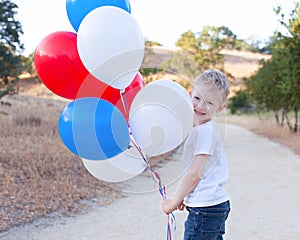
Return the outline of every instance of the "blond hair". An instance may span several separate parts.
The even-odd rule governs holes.
[[[204,84],[218,91],[219,94],[222,101],[225,102],[227,99],[230,93],[230,89],[228,81],[225,75],[221,72],[217,70],[206,70],[195,78],[194,81],[194,88],[198,89],[200,84]]]

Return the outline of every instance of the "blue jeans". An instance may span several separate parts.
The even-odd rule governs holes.
[[[229,214],[230,210],[230,201],[225,202],[214,206],[204,207],[186,207],[189,213],[185,223],[184,240],[223,240],[222,234],[225,234],[225,222]]]

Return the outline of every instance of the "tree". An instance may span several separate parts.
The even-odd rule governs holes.
[[[215,49],[220,51],[221,50],[225,48],[228,49],[235,49],[235,47],[237,43],[237,36],[228,28],[224,26],[219,27],[209,26],[205,26],[199,36],[199,39],[202,45],[202,46],[207,47],[210,49]]]
[[[23,71],[28,73],[33,77],[35,77],[39,79],[38,75],[35,68],[34,61],[34,53],[30,53],[28,57],[22,56],[24,55],[20,56],[21,62],[22,67]]]
[[[202,61],[201,61],[204,57],[205,51],[199,47],[199,43],[194,33],[189,30],[181,35],[181,37],[176,43],[176,45],[180,50],[173,55],[172,59],[168,60],[162,64],[162,67],[170,72],[180,76],[185,79],[191,80],[197,75],[204,69],[202,65]],[[185,87],[189,88],[188,80]]]
[[[254,107],[250,102],[250,97],[248,92],[243,90],[240,90],[236,92],[236,95],[231,98],[230,98],[229,102],[228,107],[230,110],[231,114],[244,113],[249,113],[253,111]]]
[[[225,72],[224,67],[224,58],[220,51],[226,48],[233,48],[237,42],[236,35],[231,32],[227,27],[221,26],[222,27],[205,26],[200,33],[194,33],[190,31],[183,33],[176,43],[176,46],[180,48],[171,60],[166,61],[163,65],[163,68],[191,80],[205,69],[215,68]],[[229,79],[233,76],[228,75]]]
[[[285,35],[281,32],[276,33],[270,46],[270,50],[272,55],[271,59],[263,63],[263,64],[259,71],[246,82],[248,89],[256,103],[257,104],[275,112],[275,118],[280,109],[285,115],[288,125],[292,131],[297,132],[299,128],[299,119],[298,114],[300,107],[300,74],[299,70],[300,62],[300,7],[298,2],[287,20],[280,7],[275,10],[277,15],[280,16],[280,23],[287,31]],[[294,127],[290,124],[287,113],[288,111],[293,111],[295,120]]]
[[[21,60],[19,54],[24,48],[23,44],[20,41],[20,35],[23,34],[21,23],[14,18],[17,13],[18,6],[12,2],[8,0],[0,0],[0,99],[4,96],[14,91],[16,82],[18,81],[18,77],[21,71]]]

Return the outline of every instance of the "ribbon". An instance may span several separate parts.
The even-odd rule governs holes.
[[[141,148],[136,142],[134,139],[130,126],[129,121],[128,123],[129,132],[130,136],[130,140],[133,145],[138,151],[142,158],[146,164],[151,174],[153,180],[158,186],[158,190],[163,200],[167,199],[166,189],[159,174],[152,168],[147,158],[143,152]],[[167,240],[175,240],[176,225],[176,221],[175,217],[173,213],[169,213],[168,215],[167,228]],[[128,109],[128,105],[126,100],[125,91],[121,90],[120,89],[120,94],[122,101],[123,106],[127,115],[128,116],[129,116]]]

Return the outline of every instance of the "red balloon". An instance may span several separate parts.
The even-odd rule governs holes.
[[[145,84],[142,75],[138,72],[130,85],[126,87],[125,91],[121,93],[120,89],[113,88],[90,74],[83,64],[78,53],[77,46],[77,34],[75,33],[61,31],[50,34],[42,40],[36,49],[34,55],[34,62],[36,70],[41,80],[48,89],[60,96],[72,100],[85,97],[94,97],[101,98],[108,101],[119,108],[119,109],[128,121],[129,110],[134,97]]]
[[[145,84],[142,75],[138,72],[135,77],[132,81],[130,85],[126,87],[123,93],[118,89],[112,87],[97,79],[91,74],[88,75],[82,83],[78,92],[76,98],[90,97],[94,97],[103,99],[108,101],[117,107],[122,113],[124,117],[128,120],[129,110],[132,102],[135,96]]]
[[[88,70],[84,66],[79,56],[77,49],[77,34],[71,32],[59,31],[48,35],[38,45],[34,53],[34,62],[36,70],[41,80],[48,89],[60,96],[69,99],[75,99],[79,89],[83,81],[89,74]]]

